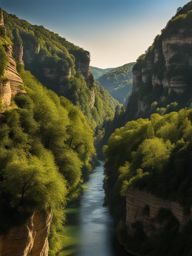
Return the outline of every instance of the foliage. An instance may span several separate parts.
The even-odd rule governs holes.
[[[91,72],[96,80],[98,79],[105,74],[114,69],[112,68],[108,68],[104,69],[95,67],[90,67]]]
[[[26,21],[18,19],[16,16],[5,13],[5,22],[8,36],[12,39],[14,46],[18,44],[23,47],[24,54],[23,56],[26,69],[31,71],[32,74],[43,84],[54,91],[59,95],[68,98],[71,102],[80,107],[82,111],[87,117],[90,125],[94,128],[98,125],[102,124],[106,117],[113,119],[115,108],[118,104],[112,97],[98,87],[89,71],[90,56],[88,52],[79,47],[72,44],[65,39],[41,26],[32,25]],[[98,110],[97,106],[91,107],[91,95],[92,91],[95,91],[96,97],[101,101],[105,100],[102,104],[106,106],[107,110],[106,112],[104,107],[102,111]],[[18,52],[13,52],[16,57]]]
[[[110,70],[105,74],[101,76],[98,78],[98,82],[107,90],[109,91],[112,96],[120,102],[124,104],[128,103],[127,102],[127,100],[130,95],[132,91],[132,84],[133,80],[132,69],[135,63],[129,63],[117,68],[114,68]]]
[[[21,72],[27,94],[17,95],[15,101],[17,108],[4,113],[0,129],[0,163],[1,167],[0,178],[0,231],[3,232],[12,226],[24,222],[32,213],[35,210],[45,211],[51,207],[53,214],[53,222],[50,241],[52,246],[51,251],[53,256],[57,249],[56,244],[59,244],[57,232],[59,231],[63,221],[63,210],[66,202],[76,197],[79,192],[83,177],[83,172],[88,172],[91,167],[91,160],[94,153],[93,138],[93,134],[83,114],[64,97],[59,97],[54,93],[45,88],[29,73],[22,69]]]
[[[191,188],[192,176],[191,169],[192,131],[192,109],[183,109],[178,112],[172,112],[163,116],[158,114],[153,114],[150,119],[140,119],[128,122],[124,127],[115,130],[109,140],[108,144],[105,148],[106,161],[105,168],[105,188],[107,197],[107,201],[117,224],[124,220],[125,216],[125,199],[130,187],[132,187],[147,191],[159,197],[173,201],[177,201],[187,209],[192,206],[192,195]]]

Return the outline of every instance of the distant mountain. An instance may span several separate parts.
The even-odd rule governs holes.
[[[106,73],[99,77],[97,80],[105,89],[109,91],[112,96],[120,102],[124,104],[127,102],[127,97],[131,94],[132,90],[132,80],[133,82],[132,70],[135,63],[130,63],[107,71],[107,68],[105,71]]]
[[[95,67],[90,67],[90,70],[93,75],[95,79],[98,79],[105,74],[113,70],[113,68],[108,68],[104,69]]]

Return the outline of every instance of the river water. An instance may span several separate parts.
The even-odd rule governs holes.
[[[100,164],[100,166],[96,167],[92,174],[90,176],[89,181],[85,185],[85,189],[81,199],[79,207],[76,208],[76,211],[71,211],[68,215],[68,219],[74,227],[70,227],[71,233],[76,236],[76,242],[73,241],[73,246],[68,246],[68,251],[64,251],[58,255],[69,256],[127,256],[127,255],[115,240],[112,220],[107,208],[103,206],[104,198],[103,182],[104,174],[103,164]]]

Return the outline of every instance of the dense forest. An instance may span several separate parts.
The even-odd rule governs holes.
[[[27,220],[35,211],[44,212],[51,210],[53,217],[50,235],[50,255],[55,255],[62,247],[60,232],[63,228],[64,218],[64,209],[67,203],[76,199],[80,194],[83,182],[92,169],[92,161],[95,153],[94,144],[94,131],[90,126],[87,119],[78,107],[73,105],[69,100],[62,96],[57,96],[55,92],[43,86],[30,72],[24,69],[23,63],[17,62],[17,71],[15,62],[12,57],[12,41],[8,35],[5,27],[1,25],[0,32],[0,56],[1,60],[0,71],[0,149],[0,164],[1,168],[0,177],[0,234],[3,235],[13,227],[19,225],[24,224]],[[12,97],[10,103],[8,97]]]
[[[90,68],[91,72],[96,80],[100,78],[102,76],[110,71],[111,71],[115,68],[107,68],[101,69],[103,68],[93,67],[91,66]]]
[[[149,192],[161,198],[179,202],[188,211],[192,205],[191,196],[191,184],[192,180],[190,159],[192,150],[192,144],[191,140],[192,134],[192,110],[183,109],[178,112],[173,112],[164,116],[157,114],[153,114],[150,119],[140,119],[128,122],[125,126],[115,131],[111,137],[108,144],[105,149],[106,158],[105,173],[106,174],[105,183],[107,201],[114,216],[118,227],[118,232],[125,232],[125,223],[125,200],[130,188],[135,188]],[[181,253],[184,246],[182,242],[178,243],[174,248],[171,244],[181,238],[180,237],[178,226],[175,222],[169,225],[170,231],[166,234],[167,230],[162,230],[161,234],[157,234],[157,236],[153,238],[153,242],[147,240],[146,236],[142,243],[138,250],[144,255],[173,255],[189,255],[190,248],[189,244],[192,238],[186,238],[185,250],[186,254]],[[165,241],[162,234],[166,235],[166,242],[167,246],[164,246]],[[189,233],[183,232],[182,236],[186,237]],[[150,242],[154,248],[148,248]],[[136,238],[140,244],[139,234]],[[158,248],[160,248],[163,246],[165,247],[158,252]],[[133,249],[136,250],[135,246],[139,247],[134,243]],[[188,228],[191,224],[186,228],[186,232],[189,232]],[[141,235],[142,231],[138,229]],[[169,246],[169,250],[166,248]]]
[[[192,152],[192,93],[191,89],[192,71],[192,28],[192,1],[183,8],[179,8],[160,35],[156,37],[151,47],[133,63],[116,68],[108,69],[90,68],[90,53],[69,42],[57,34],[48,30],[42,26],[33,25],[5,12],[5,27],[2,21],[2,11],[0,15],[0,212],[0,244],[12,228],[25,225],[35,211],[43,213],[50,211],[53,217],[49,234],[49,255],[53,256],[58,255],[63,246],[63,232],[65,220],[65,210],[70,203],[78,202],[85,183],[97,160],[105,160],[104,173],[105,204],[108,206],[114,221],[115,230],[118,240],[126,250],[144,256],[192,256],[191,244],[192,240],[192,166],[191,162]],[[128,201],[128,195],[133,191],[144,193],[164,202],[164,207],[159,206],[156,217],[150,212],[152,202],[144,202],[144,209],[135,206],[133,201]],[[135,220],[139,214],[144,218],[138,221],[129,223],[128,212],[131,208]],[[172,205],[176,206],[176,213],[170,209]]]
[[[114,69],[109,70],[104,74],[98,78],[97,79],[97,80],[104,88],[110,92],[110,94],[122,104],[127,104],[127,101],[132,92],[133,80],[132,70],[135,63],[129,63],[117,68],[112,68]]]
[[[5,112],[1,118],[0,137],[0,163],[1,167],[0,198],[0,228],[1,232],[5,232],[8,228],[18,223],[23,223],[32,213],[35,209],[44,210],[51,208],[53,212],[53,222],[51,236],[51,252],[55,252],[59,249],[59,242],[54,234],[60,230],[63,220],[63,209],[68,201],[78,196],[83,179],[83,170],[88,173],[91,169],[91,159],[94,153],[93,140],[93,133],[88,124],[84,115],[65,98],[59,97],[53,92],[45,88],[28,72],[21,70],[21,73],[27,94],[19,95],[14,99],[15,109]]]

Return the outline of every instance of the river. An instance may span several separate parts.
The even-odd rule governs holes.
[[[67,220],[68,224],[65,228],[64,236],[66,241],[64,249],[59,255],[66,256],[128,256],[117,243],[115,240],[112,220],[107,208],[103,206],[104,198],[103,181],[104,175],[104,171],[103,164],[102,164],[96,168],[90,176],[89,181],[85,184],[85,188],[79,206],[74,208],[68,209],[67,214]]]

